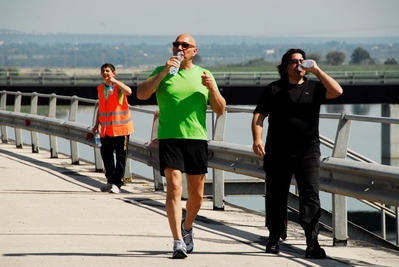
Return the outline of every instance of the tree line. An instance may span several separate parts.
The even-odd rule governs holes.
[[[3,44],[0,49],[0,69],[5,70],[12,68],[97,68],[105,62],[110,62],[119,67],[126,68],[134,67],[143,68],[151,68],[164,64],[166,59],[171,56],[171,44],[159,45],[149,45],[145,44],[135,45],[126,45],[94,44],[90,43],[84,44],[72,43],[60,44],[14,43],[12,44]],[[207,66],[220,66],[234,64],[238,65],[275,64],[280,61],[282,55],[289,49],[293,47],[299,47],[306,51],[307,57],[327,65],[338,66],[345,64],[357,64],[372,65],[376,64],[397,65],[395,57],[399,59],[399,44],[364,45],[365,47],[335,42],[331,42],[323,44],[280,45],[260,44],[250,45],[245,43],[228,45],[224,44],[198,45],[199,53],[195,61],[198,65]]]
[[[375,58],[371,57],[369,52],[361,47],[357,47],[350,56],[349,64],[368,64],[373,65],[377,63]],[[338,51],[331,51],[326,54],[324,62],[329,65],[337,66],[341,65],[345,62],[346,54],[342,52]],[[382,64],[389,65],[396,65],[398,64],[395,58],[387,58]],[[314,53],[309,55],[309,57],[318,61],[322,60],[321,55],[316,53],[315,55]]]

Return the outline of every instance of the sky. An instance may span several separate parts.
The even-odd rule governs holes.
[[[185,0],[181,1],[163,0],[0,0],[1,13],[0,20],[0,29],[14,30],[29,33],[114,34],[158,36],[174,36],[184,32],[193,35],[251,36],[324,37],[362,37],[399,36],[399,0],[243,0]]]

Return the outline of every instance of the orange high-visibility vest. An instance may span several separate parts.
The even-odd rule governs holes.
[[[99,121],[101,125],[100,130],[100,134],[103,138],[106,135],[111,137],[118,136],[123,136],[128,135],[134,132],[134,128],[133,123],[131,119],[130,113],[129,106],[126,95],[119,92],[117,84],[114,84],[114,90],[113,94],[108,96],[108,99],[105,98],[104,91],[104,84],[102,84],[97,87],[99,100]]]

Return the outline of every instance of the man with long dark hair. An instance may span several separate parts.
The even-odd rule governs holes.
[[[327,257],[324,249],[320,247],[318,240],[319,228],[319,220],[321,213],[319,194],[319,174],[320,158],[319,119],[320,105],[341,95],[343,91],[340,85],[331,77],[321,70],[315,61],[311,60],[311,67],[300,66],[306,59],[306,53],[300,49],[289,49],[283,56],[278,69],[281,78],[269,84],[254,111],[252,120],[253,150],[255,154],[264,157],[264,169],[266,173],[266,225],[269,231],[269,238],[265,253],[279,254],[279,240],[287,238],[287,201],[292,175],[294,175],[297,183],[299,194],[299,217],[300,223],[305,233],[307,247],[305,257],[310,258],[322,258]],[[264,119],[268,116],[268,129],[265,146],[262,139]],[[313,73],[320,81],[311,80],[304,76],[308,72]]]

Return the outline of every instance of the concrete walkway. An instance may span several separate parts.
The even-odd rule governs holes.
[[[51,159],[48,151],[32,154],[30,148],[18,149],[13,145],[0,143],[0,266],[27,266],[31,267],[64,266],[158,266],[169,267],[188,266],[192,267],[203,266],[334,266],[399,266],[399,252],[360,242],[349,242],[348,247],[333,247],[331,235],[327,233],[321,234],[319,238],[328,255],[327,259],[319,260],[304,259],[305,241],[301,228],[295,223],[289,223],[288,239],[281,244],[281,253],[277,255],[264,254],[268,233],[264,225],[264,216],[227,205],[224,211],[213,211],[211,199],[206,200],[194,225],[194,251],[186,260],[172,260],[172,240],[164,209],[165,193],[153,191],[153,185],[146,180],[134,177],[133,182],[124,187],[120,194],[100,193],[98,188],[106,181],[103,173],[95,173],[93,164],[70,165],[70,159],[61,155],[58,159]]]

